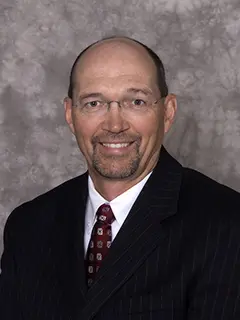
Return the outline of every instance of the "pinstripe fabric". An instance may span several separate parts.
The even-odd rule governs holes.
[[[83,237],[84,215],[87,196],[87,175],[76,178],[18,208],[11,214],[5,229],[5,250],[2,259],[2,274],[0,278],[0,319],[8,320],[12,319],[57,320],[113,319],[146,320],[150,319],[177,320],[240,320],[240,194],[215,182],[191,169],[184,169],[163,149],[157,166],[135,203],[102,264],[93,286],[87,291],[84,266]]]

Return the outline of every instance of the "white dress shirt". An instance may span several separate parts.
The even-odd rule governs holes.
[[[91,235],[92,230],[94,225],[96,221],[96,213],[98,209],[102,204],[106,203],[110,205],[114,215],[115,219],[112,225],[112,242],[119,231],[136,199],[150,176],[152,172],[151,171],[148,175],[137,184],[114,199],[109,202],[100,195],[96,190],[93,183],[92,179],[88,176],[88,184],[89,194],[86,209],[85,221],[84,244],[85,255],[86,254]]]

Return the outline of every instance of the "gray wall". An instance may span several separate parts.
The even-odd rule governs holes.
[[[104,36],[120,33],[133,37],[145,43],[158,52],[166,66],[168,82],[171,90],[178,95],[179,109],[174,128],[167,137],[165,144],[170,152],[183,164],[192,167],[233,188],[240,191],[240,54],[240,0],[101,0],[97,1],[85,0],[34,0],[30,1],[18,0],[0,0],[0,54],[1,58],[0,79],[0,239],[6,218],[14,207],[31,198],[84,171],[85,164],[65,123],[62,102],[67,90],[69,70],[74,59],[84,47]],[[0,252],[2,249],[2,240],[0,240]]]

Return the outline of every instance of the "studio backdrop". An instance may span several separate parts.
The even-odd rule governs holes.
[[[173,127],[165,141],[165,147],[184,165],[197,169],[218,181],[240,191],[240,0],[51,0],[0,0],[0,204],[0,254],[2,250],[2,234],[6,219],[14,207],[85,171],[86,165],[64,120],[63,99],[67,93],[69,73],[72,64],[79,52],[90,44],[106,36],[121,35],[132,37],[146,44],[158,53],[165,65],[169,87],[178,97],[178,113]]]

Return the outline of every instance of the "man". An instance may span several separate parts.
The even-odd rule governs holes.
[[[172,124],[177,105],[175,96],[168,93],[162,64],[158,57],[147,47],[131,39],[114,37],[95,43],[82,52],[72,68],[68,98],[64,102],[67,121],[87,162],[88,172],[17,208],[10,216],[5,227],[0,288],[0,318],[5,320],[84,319],[154,319],[223,320],[240,319],[240,219],[239,215],[240,195],[197,172],[183,167],[169,155],[162,145],[163,139]]]

